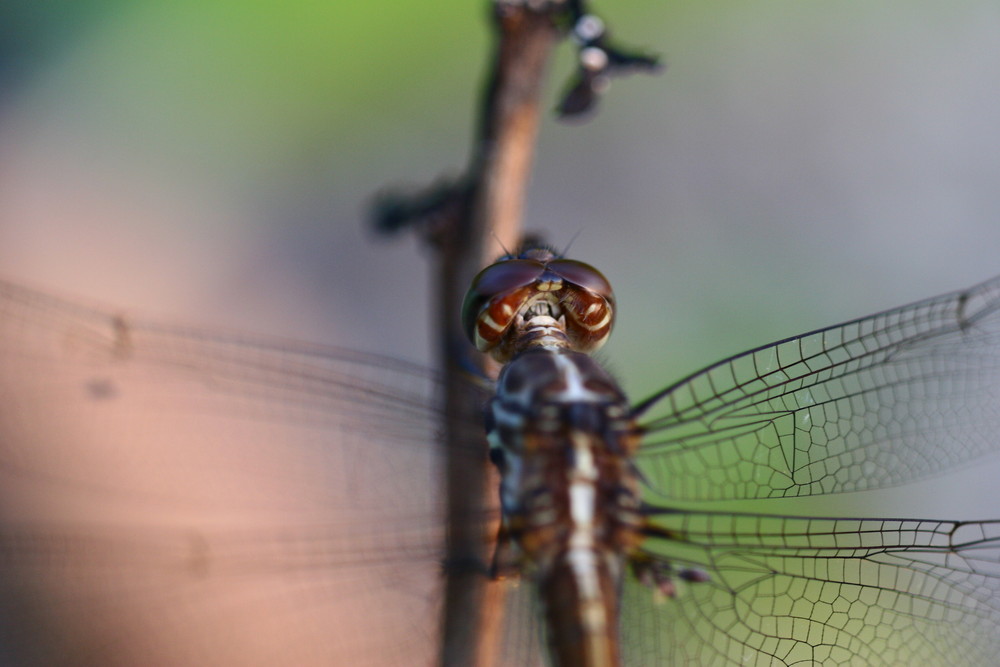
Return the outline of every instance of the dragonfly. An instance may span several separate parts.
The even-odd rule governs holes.
[[[373,353],[163,323],[0,280],[0,655],[10,664],[414,665],[438,663],[447,527],[444,523],[441,475],[448,452],[441,445],[440,378],[423,366]],[[1000,653],[1000,520],[956,520],[838,516],[735,510],[728,501],[774,502],[890,488],[977,464],[1000,448],[1000,276],[974,287],[782,340],[732,356],[670,384],[626,410],[622,464],[629,527],[610,625],[625,665],[981,665]],[[504,618],[496,643],[496,665],[545,665],[556,633],[544,626],[547,604],[534,590],[545,563],[531,561],[509,456],[492,436],[506,426],[493,419],[455,425],[471,437],[461,455],[492,459],[501,471],[499,510],[467,518],[478,525],[502,524],[493,569],[507,594],[493,611]],[[537,266],[531,279],[482,273],[469,299],[538,281]],[[560,257],[562,277],[613,299],[606,283]],[[490,389],[470,377],[467,390],[491,406]],[[491,334],[467,316],[473,338]]]

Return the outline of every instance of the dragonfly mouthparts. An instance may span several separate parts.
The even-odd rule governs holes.
[[[571,347],[566,331],[566,322],[564,314],[559,314],[558,318],[554,317],[551,308],[545,308],[543,304],[539,303],[539,307],[534,307],[522,312],[519,316],[523,321],[517,340],[516,348],[521,350],[538,346],[551,349]]]
[[[529,324],[535,321],[546,319],[565,323],[565,317],[558,303],[546,293],[541,293],[521,309],[519,315],[523,321]]]

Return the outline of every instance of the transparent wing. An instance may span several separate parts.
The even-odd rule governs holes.
[[[648,552],[678,568],[695,567],[709,575],[710,581],[678,584],[679,596],[656,603],[650,590],[632,578],[626,582],[623,625],[628,663],[712,666],[873,665],[975,666],[995,663],[1000,644],[1000,522],[959,522],[877,519],[823,519],[744,514],[674,512],[656,517],[654,522],[675,537],[646,542]]]
[[[349,351],[210,333],[141,321],[0,281],[0,662],[7,664],[414,665],[436,662],[444,532],[441,509],[438,384],[432,373],[397,360]],[[485,456],[481,424],[469,424],[468,455],[481,464]],[[525,664],[536,646],[514,635],[511,664]],[[512,625],[531,626],[533,619],[520,617]]]
[[[1000,277],[971,288],[774,343],[724,360],[662,390],[636,407],[646,436],[639,454],[640,466],[654,490],[676,500],[716,500],[801,496],[892,487],[955,467],[1000,448]]]
[[[442,545],[436,381],[427,371],[392,359],[342,350],[208,333],[138,321],[0,282],[0,645],[4,660],[18,664],[346,664],[432,664],[436,652]],[[992,450],[993,399],[973,390],[996,390],[996,286],[988,283],[963,295],[951,295],[780,343],[716,365],[646,402],[648,441],[641,452],[649,479],[698,498],[794,495],[896,484]],[[930,655],[907,648],[933,639],[937,650],[958,646],[956,665],[996,652],[996,527],[991,523],[847,521],[678,513],[655,519],[676,538],[646,544],[656,559],[706,570],[712,581],[689,585],[678,599],[655,605],[649,590],[628,580],[623,614],[631,664],[793,664],[796,660],[865,661],[876,652],[885,663]],[[519,585],[508,602],[501,664],[539,664],[539,634],[528,585]],[[481,424],[468,424],[471,457],[482,459]],[[784,488],[777,482],[795,470],[802,483]],[[736,371],[750,367],[752,378],[736,382]],[[696,474],[707,480],[684,483],[680,476]],[[726,374],[736,383],[722,391]]]

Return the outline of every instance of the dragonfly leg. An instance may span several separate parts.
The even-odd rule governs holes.
[[[676,579],[691,583],[699,583],[709,581],[711,577],[705,572],[697,569],[687,568],[676,570],[669,562],[655,558],[645,553],[633,554],[630,560],[633,573],[641,583],[652,590],[655,602],[660,602],[666,599],[676,597],[677,593]]]
[[[489,571],[489,575],[492,580],[500,580],[517,577],[521,574],[522,554],[504,522],[501,522],[498,532],[495,551]]]

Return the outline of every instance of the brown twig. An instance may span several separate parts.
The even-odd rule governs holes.
[[[465,221],[447,226],[441,234],[438,280],[440,340],[444,341],[446,424],[474,424],[482,409],[464,387],[458,351],[465,346],[458,316],[465,290],[478,269],[499,255],[502,249],[518,246],[525,189],[531,165],[539,121],[539,97],[546,66],[559,35],[550,13],[508,4],[495,13],[498,41],[485,97],[481,124],[469,175]],[[500,614],[488,612],[502,607],[502,588],[473,569],[456,569],[446,580],[442,662],[446,665],[488,665],[494,655]],[[488,537],[482,524],[467,519],[486,509],[488,498],[496,497],[486,487],[489,476],[484,448],[477,452],[468,444],[483,440],[483,433],[465,434],[461,428],[448,428],[445,444],[451,452],[469,452],[471,456],[449,456],[446,475],[448,499],[448,558],[455,561],[488,562],[484,550]]]
[[[418,194],[384,194],[376,201],[375,226],[384,231],[417,226],[437,252],[436,291],[441,363],[444,370],[444,444],[448,453],[446,479],[448,529],[442,659],[444,665],[491,665],[496,653],[503,588],[483,576],[490,556],[485,548],[497,529],[480,520],[489,505],[495,506],[497,484],[487,484],[491,477],[482,428],[471,430],[466,425],[479,423],[483,405],[467,390],[467,343],[458,321],[464,292],[477,272],[505,249],[518,248],[524,199],[539,124],[541,88],[548,62],[559,39],[572,27],[580,49],[580,74],[559,109],[564,116],[589,110],[615,68],[623,70],[652,66],[656,62],[643,56],[631,57],[604,44],[603,23],[595,34],[594,17],[584,14],[582,0],[493,0],[493,16],[497,37],[472,155],[466,174],[452,182],[439,183]],[[602,68],[593,69],[594,50],[605,54]]]

